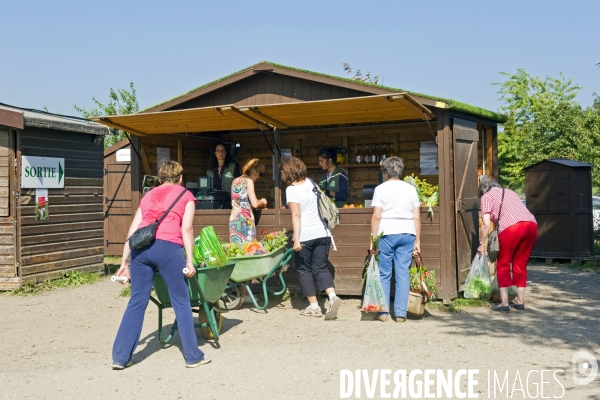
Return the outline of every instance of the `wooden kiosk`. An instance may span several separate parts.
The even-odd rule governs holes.
[[[39,281],[61,277],[68,270],[100,271],[104,268],[103,257],[103,189],[102,158],[104,138],[109,132],[106,127],[80,118],[60,117],[39,111],[4,106],[0,106],[0,290],[15,289],[30,280]],[[25,163],[41,159],[48,160],[62,160],[56,171],[57,185],[38,179],[47,186],[43,204],[37,195],[43,191],[43,186],[31,184],[29,178],[48,177],[48,173],[23,175]]]
[[[142,175],[156,174],[157,148],[169,148],[171,159],[179,161],[184,167],[184,181],[192,181],[205,173],[211,146],[218,140],[239,143],[241,147],[237,160],[241,164],[251,157],[258,157],[276,172],[281,149],[299,157],[308,165],[310,175],[316,178],[320,172],[316,155],[320,147],[339,146],[347,149],[347,162],[340,166],[348,171],[351,203],[364,203],[363,185],[378,183],[379,165],[353,163],[359,145],[391,146],[405,162],[405,174],[415,174],[440,187],[440,205],[433,208],[433,214],[422,208],[422,253],[426,266],[437,271],[440,297],[447,301],[458,295],[470,266],[478,242],[478,177],[483,174],[497,178],[497,123],[506,120],[501,115],[462,103],[300,70],[271,63],[263,62],[191,91],[184,95],[130,116],[108,116],[95,119],[98,123],[130,133],[133,148],[131,159],[131,207],[134,212],[140,201]],[[341,223],[333,232],[339,250],[330,252],[330,266],[338,293],[352,295],[361,294],[361,274],[369,240],[371,211],[367,208],[340,209]],[[268,209],[256,214],[257,230],[291,229],[291,211],[281,208],[279,175],[266,173],[257,183],[257,195],[268,199],[275,193]],[[195,222],[196,234],[206,225],[213,225],[220,236],[227,241],[230,210],[197,210]],[[422,141],[437,148],[438,174],[421,176]],[[291,291],[299,291],[296,272],[291,267],[286,274]]]

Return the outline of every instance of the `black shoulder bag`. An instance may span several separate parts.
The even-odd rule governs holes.
[[[187,189],[183,189],[183,190],[180,194],[170,206],[162,215],[161,217],[151,224],[145,227],[137,229],[128,239],[129,245],[131,250],[139,250],[143,249],[151,244],[155,239],[156,231],[158,226],[183,195]]]

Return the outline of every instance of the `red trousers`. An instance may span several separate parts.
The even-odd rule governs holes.
[[[529,222],[520,222],[502,231],[499,235],[499,252],[497,262],[497,278],[499,287],[511,287],[509,286],[525,287],[527,278],[527,266],[531,252],[536,241],[538,233],[537,223]],[[511,272],[511,263],[512,265],[512,275]]]

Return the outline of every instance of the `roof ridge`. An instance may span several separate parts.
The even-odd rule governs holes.
[[[441,102],[447,103],[449,109],[479,116],[493,120],[502,123],[507,121],[507,117],[502,114],[455,100],[439,97],[387,86],[370,83],[342,77],[312,71],[288,66],[265,60],[228,75],[195,88],[187,92],[142,110],[140,112],[159,106],[168,102],[196,91],[213,85],[245,72],[250,70],[255,66],[259,64],[268,64],[280,68],[298,72],[306,73],[312,75],[325,77],[331,79],[354,84],[362,86],[388,90],[396,92],[404,92],[410,95],[417,96]]]

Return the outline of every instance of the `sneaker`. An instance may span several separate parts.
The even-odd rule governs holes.
[[[125,366],[117,364],[112,364],[112,369],[115,370],[123,370],[125,368],[132,366],[132,360],[129,361],[129,362],[125,364]]]
[[[320,308],[321,307],[315,308],[313,308],[313,307],[309,305],[307,308],[301,311],[301,315],[315,317],[322,317],[322,312]]]
[[[205,354],[203,359],[196,363],[192,364],[186,364],[186,367],[189,368],[195,368],[202,365],[210,363],[212,361],[210,357],[206,354]]]
[[[395,320],[397,323],[401,323],[406,321],[406,317],[396,317]]]
[[[375,320],[377,320],[381,322],[388,322],[389,318],[389,314],[383,314],[381,315],[377,315],[375,316]]]
[[[337,313],[341,305],[341,300],[339,297],[335,296],[331,302],[330,300],[329,308],[326,312],[324,320],[332,320],[337,319]]]

